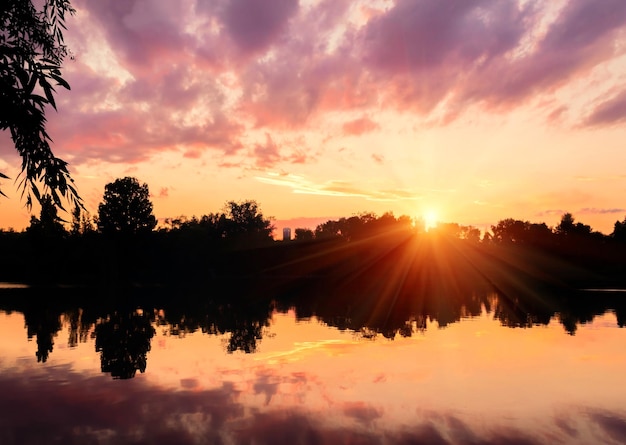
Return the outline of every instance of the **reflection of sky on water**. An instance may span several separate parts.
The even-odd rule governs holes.
[[[622,384],[626,356],[623,352],[626,331],[617,327],[614,313],[607,313],[580,327],[574,336],[567,335],[558,321],[524,330],[503,327],[487,313],[437,330],[436,322],[411,337],[364,339],[353,332],[329,328],[313,319],[297,323],[293,313],[275,313],[255,354],[225,353],[227,336],[211,336],[197,332],[179,337],[165,335],[161,326],[152,340],[146,372],[130,380],[114,380],[100,371],[100,361],[92,339],[73,348],[67,347],[68,325],[54,338],[54,350],[46,363],[36,363],[34,341],[27,341],[22,314],[0,313],[0,444],[57,443],[78,443],[89,437],[94,443],[151,443],[170,444],[221,443],[313,444],[318,443],[422,443],[447,444],[504,443],[622,443],[626,433],[625,389]]]

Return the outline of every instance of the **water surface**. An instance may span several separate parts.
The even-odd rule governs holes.
[[[355,323],[359,311],[320,315],[296,306],[262,305],[263,310],[240,313],[227,305],[208,306],[205,313],[146,306],[98,313],[77,307],[60,311],[48,309],[0,309],[0,444],[71,443],[123,444],[151,443],[166,444],[297,444],[339,443],[376,444],[417,443],[452,444],[501,443],[533,444],[538,443],[625,443],[626,421],[624,378],[626,333],[615,309],[608,307],[572,319],[572,314],[554,313],[549,317],[509,312],[495,294],[484,297],[478,307],[460,306],[458,320],[444,323],[435,316],[407,314],[405,320],[389,329],[365,322]],[[375,320],[371,313],[361,319]]]

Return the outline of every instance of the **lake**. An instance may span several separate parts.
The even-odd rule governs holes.
[[[551,304],[549,311],[491,292],[467,296],[466,300],[439,305],[427,300],[400,310],[363,302],[311,301],[260,299],[236,302],[207,297],[205,292],[167,302],[161,298],[121,298],[95,303],[88,290],[10,289],[0,289],[0,444],[403,444],[555,444],[626,443],[626,337],[623,292],[587,292],[572,297],[576,302]],[[56,295],[72,293],[60,303]]]

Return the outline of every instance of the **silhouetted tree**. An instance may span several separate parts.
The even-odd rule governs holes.
[[[56,109],[54,84],[70,89],[69,85],[61,76],[61,66],[68,53],[63,36],[66,15],[75,13],[68,0],[46,0],[35,2],[31,0],[1,0],[0,9],[0,130],[9,130],[15,147],[22,159],[21,172],[24,176],[20,186],[28,192],[26,204],[30,208],[32,201],[31,193],[41,202],[42,197],[50,195],[54,204],[60,206],[63,195],[78,204],[80,200],[64,161],[54,156],[50,146],[51,139],[46,130],[45,108],[49,105]],[[38,183],[43,183],[43,194],[38,187]],[[7,178],[1,172],[0,177]]]
[[[274,228],[271,218],[266,218],[261,212],[255,200],[241,202],[229,201],[226,205],[225,213],[223,217],[220,215],[213,215],[211,221],[217,225],[223,225],[225,238],[236,239],[245,243],[261,243],[271,241]]]
[[[461,226],[461,238],[469,241],[474,243],[478,243],[480,240],[481,233],[480,229],[476,228],[472,226]]]
[[[502,243],[522,243],[526,241],[528,237],[528,232],[530,225],[530,223],[526,221],[516,220],[512,218],[507,218],[498,222],[497,225],[491,227],[493,234],[493,240]]]
[[[97,225],[96,218],[91,216],[89,212],[87,210],[81,214],[81,219],[80,234],[84,235],[96,232],[95,228]]]
[[[379,217],[375,214],[370,212],[365,212],[346,218],[341,218],[337,220],[329,220],[317,226],[315,230],[315,239],[324,239],[340,237],[348,241],[360,240],[379,235],[386,234],[404,232],[414,232],[412,219],[404,215],[397,218],[391,212],[387,212]]]
[[[67,233],[58,215],[57,208],[53,203],[52,199],[48,194],[42,198],[41,203],[40,217],[31,216],[30,225],[26,230],[29,234],[39,238],[60,238]]]
[[[591,235],[592,231],[591,226],[578,222],[576,223],[574,218],[571,213],[566,213],[562,215],[561,220],[559,224],[556,228],[556,233],[563,236],[576,236],[581,237]]]
[[[315,230],[315,239],[325,239],[338,237],[342,234],[339,222],[333,220],[329,220],[325,222],[318,225]]]
[[[301,228],[296,228],[295,231],[295,240],[300,241],[309,241],[314,239],[314,233],[311,229]]]
[[[614,229],[611,235],[612,239],[618,242],[626,242],[626,218],[622,221],[616,221],[614,225]]]
[[[80,206],[75,206],[72,212],[72,218],[70,230],[70,234],[75,237],[79,235],[81,232],[81,210]]]
[[[572,214],[568,212],[562,215],[560,222],[556,228],[556,233],[560,235],[567,235],[573,233],[575,227],[574,222],[575,220]]]
[[[156,225],[156,219],[152,213],[153,206],[149,198],[148,184],[140,184],[136,178],[126,177],[105,185],[103,201],[99,206],[98,229],[103,233],[108,234],[117,233],[127,235],[150,232]]]
[[[546,247],[550,246],[553,242],[554,234],[552,230],[544,223],[532,223],[527,227],[528,237],[529,243],[541,247]]]

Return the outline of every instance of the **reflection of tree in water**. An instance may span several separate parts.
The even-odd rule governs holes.
[[[499,296],[501,297],[494,299],[493,310],[493,315],[494,319],[499,320],[503,326],[514,328],[529,328],[536,325],[548,325],[554,314],[554,307],[542,304],[532,304],[526,301]]]
[[[490,299],[493,293],[465,291],[453,292],[449,294],[441,293],[419,293],[413,288],[404,287],[394,294],[378,293],[367,288],[355,297],[347,297],[339,291],[328,289],[321,293],[322,297],[307,297],[297,296],[295,300],[282,302],[277,306],[284,311],[293,308],[298,319],[307,319],[313,316],[330,326],[343,330],[351,330],[364,339],[373,339],[380,335],[392,340],[397,336],[408,337],[426,330],[429,321],[435,321],[440,328],[467,318],[481,315],[484,308],[489,309],[491,305]]]
[[[45,363],[53,349],[54,343],[53,339],[61,328],[60,313],[41,308],[30,308],[24,311],[24,318],[27,331],[27,335],[29,340],[36,336],[37,349],[36,353],[37,361]]]
[[[236,325],[232,328],[230,337],[227,344],[226,349],[228,353],[232,353],[236,351],[242,351],[246,353],[251,353],[256,352],[257,346],[257,341],[262,340],[262,330],[264,326],[260,321],[254,321],[242,320],[240,321],[236,321]]]
[[[626,326],[626,306],[623,302],[620,306],[616,307],[615,312],[617,320],[618,325],[621,329],[622,328]]]
[[[218,333],[231,333],[226,345],[226,352],[231,353],[238,351],[249,353],[257,352],[257,342],[261,340],[263,336],[263,329],[268,326],[272,311],[272,306],[266,302],[259,304],[243,304],[239,307],[231,305],[222,305],[211,327]]]
[[[351,330],[363,339],[374,339],[380,335],[391,340],[397,336],[410,337],[415,333],[425,331],[429,321],[435,321],[440,328],[467,318],[479,316],[484,313],[509,328],[529,328],[540,325],[547,325],[554,320],[561,324],[566,333],[574,336],[579,327],[610,311],[615,313],[618,326],[623,327],[626,323],[626,301],[608,293],[603,294],[571,291],[564,293],[537,293],[533,297],[506,295],[493,290],[488,292],[461,288],[461,292],[430,294],[409,294],[401,292],[392,296],[363,293],[357,297],[347,298],[338,292],[328,291],[321,297],[314,298],[298,296],[279,304],[278,308],[283,311],[293,308],[298,319],[303,320],[315,317],[324,323],[342,330]]]
[[[98,323],[95,329],[95,350],[101,353],[101,371],[109,373],[116,379],[126,379],[133,378],[137,370],[143,373],[146,369],[147,361],[146,353],[151,349],[150,342],[156,331],[152,326],[150,318],[140,311],[127,314],[115,312],[105,320]]]
[[[298,321],[314,317],[324,323],[365,339],[409,337],[425,330],[434,322],[441,328],[466,318],[486,314],[506,327],[525,328],[557,322],[572,336],[580,326],[609,311],[614,312],[619,327],[626,326],[626,300],[621,293],[601,292],[536,293],[532,295],[513,295],[460,284],[458,280],[451,286],[434,285],[428,276],[417,282],[408,280],[393,288],[380,274],[369,280],[360,275],[357,280],[320,282],[317,277],[291,288],[289,292],[253,292],[254,282],[243,290],[239,286],[236,293],[225,292],[220,287],[214,292],[218,297],[207,298],[207,289],[164,289],[150,293],[149,298],[138,298],[134,291],[123,299],[125,307],[132,301],[132,307],[159,308],[142,313],[131,311],[114,311],[118,304],[107,299],[85,301],[80,295],[71,295],[71,304],[42,303],[45,289],[29,289],[29,300],[21,294],[12,299],[6,297],[0,305],[3,310],[17,310],[24,314],[28,338],[36,337],[37,347],[36,357],[39,362],[46,362],[53,349],[55,338],[61,328],[68,328],[68,347],[74,347],[87,341],[90,333],[96,342],[96,351],[101,353],[101,369],[116,378],[132,378],[138,370],[144,373],[151,340],[155,333],[152,322],[166,335],[180,336],[199,331],[205,334],[224,336],[224,348],[227,353],[237,352],[253,353],[258,350],[259,341],[264,337],[274,311],[284,312],[294,309]],[[92,294],[81,290],[86,295]]]
[[[83,309],[79,308],[75,309],[71,309],[64,314],[64,319],[69,325],[68,347],[72,348],[78,346],[79,343],[85,343],[87,340],[90,328],[90,323],[84,322],[83,319]]]
[[[201,305],[188,305],[183,308],[170,307],[172,309],[157,311],[157,324],[167,326],[165,334],[179,336],[200,329],[203,333],[213,335],[221,335],[230,334],[226,344],[226,352],[231,353],[238,351],[249,353],[257,352],[257,344],[263,337],[263,329],[268,326],[274,306],[269,300],[240,301],[239,304],[219,302],[205,303]]]

